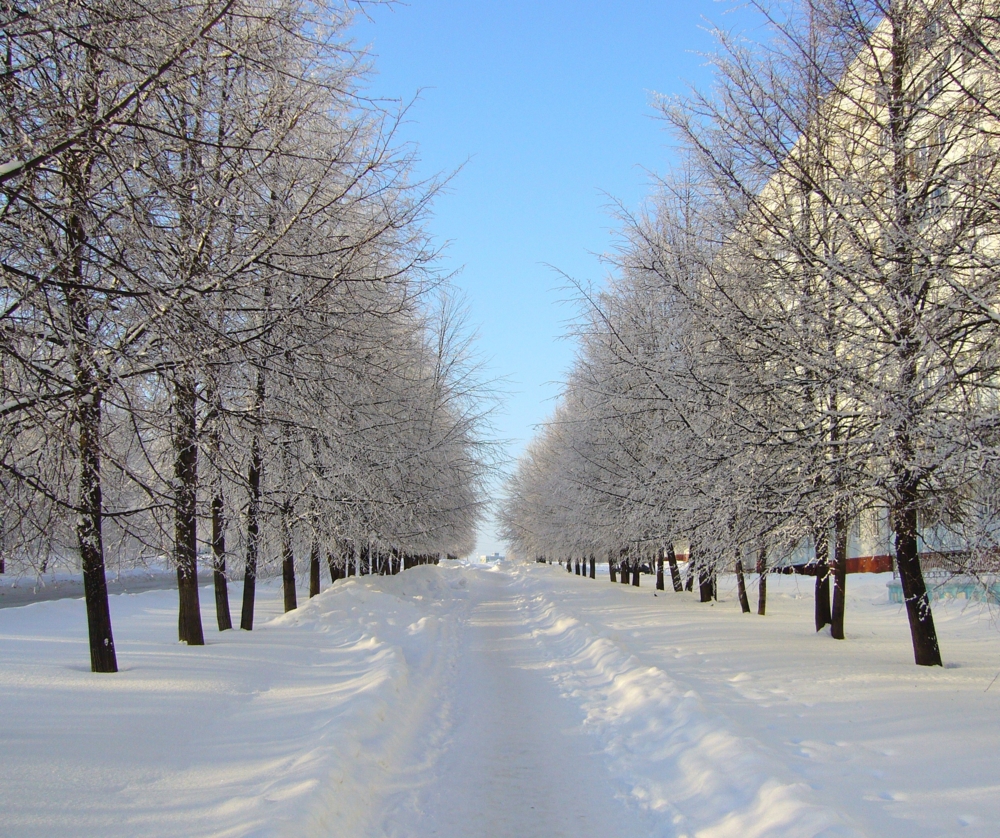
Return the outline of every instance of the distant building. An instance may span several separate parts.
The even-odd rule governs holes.
[[[496,553],[489,555],[483,555],[479,556],[480,563],[486,563],[490,562],[501,561],[505,559],[505,556],[498,553]]]

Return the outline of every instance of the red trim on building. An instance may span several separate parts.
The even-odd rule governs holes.
[[[889,555],[876,555],[851,558],[846,559],[847,574],[858,573],[878,573],[891,572],[893,569],[893,558]]]

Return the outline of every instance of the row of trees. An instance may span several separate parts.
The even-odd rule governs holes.
[[[178,568],[180,640],[203,643],[197,580],[199,544],[211,547],[219,629],[231,627],[226,580],[238,555],[244,580],[241,627],[252,629],[255,580],[281,564],[287,608],[295,606],[295,566],[309,566],[311,593],[318,592],[321,562],[335,578],[351,564],[389,568],[438,552],[463,553],[472,548],[490,456],[481,439],[484,406],[460,311],[433,270],[434,254],[420,225],[437,184],[411,182],[409,153],[394,146],[395,117],[363,99],[364,58],[348,41],[349,6],[308,0],[58,1],[47,5],[3,3],[0,89],[0,354],[0,543],[9,568],[43,570],[62,563],[83,568],[93,670],[117,670],[105,579],[106,554],[120,564],[169,554]]]
[[[665,547],[683,539],[706,576],[750,561],[763,571],[771,558],[808,548],[817,581],[817,629],[831,620],[834,637],[843,637],[848,534],[853,522],[884,520],[902,585],[917,664],[942,663],[918,548],[929,552],[935,533],[954,548],[944,557],[966,572],[982,574],[996,570],[1000,348],[998,117],[1000,113],[1000,19],[991,0],[789,0],[752,3],[762,23],[758,40],[719,30],[712,90],[658,101],[658,108],[680,143],[682,162],[664,181],[645,212],[624,218],[624,242],[605,290],[579,289],[586,305],[578,328],[579,354],[554,419],[532,443],[510,482],[502,514],[506,537],[520,554],[579,555]]]

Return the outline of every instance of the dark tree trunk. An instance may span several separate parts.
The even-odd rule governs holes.
[[[632,586],[640,587],[640,560],[637,558],[632,560],[630,564],[631,566],[632,577],[631,582]]]
[[[738,587],[738,594],[742,613],[751,613],[751,609],[748,598],[747,592],[742,558],[737,558],[735,565]]]
[[[174,500],[175,534],[174,552],[177,571],[179,600],[178,623],[179,640],[190,645],[205,645],[200,610],[197,569],[197,393],[193,377],[188,372],[181,372],[174,381],[174,481],[175,489]]]
[[[895,424],[891,464],[897,490],[892,511],[897,566],[906,606],[915,663],[922,666],[941,666],[942,660],[919,558],[917,508],[920,480],[913,470],[917,452],[913,437],[921,408],[915,394],[920,388],[918,353],[926,337],[920,320],[929,292],[929,284],[914,274],[918,257],[915,242],[923,239],[919,227],[921,206],[914,207],[909,181],[912,165],[909,158],[914,121],[907,88],[917,57],[907,33],[911,25],[906,4],[889,4],[887,17],[892,33],[890,83],[888,93],[889,137],[892,142],[894,235],[893,272],[890,279],[893,296],[899,301],[893,338],[897,349],[898,382],[891,392],[891,417]]]
[[[70,328],[71,356],[74,381],[74,410],[79,442],[78,457],[79,477],[76,533],[81,559],[92,671],[100,673],[118,672],[107,590],[103,544],[103,510],[101,458],[103,395],[97,363],[93,353],[94,338],[83,266],[87,235],[81,207],[77,206],[70,212],[66,226],[67,255],[64,292]],[[64,184],[74,203],[86,200],[89,171],[86,163],[71,156],[64,170]],[[97,109],[96,94],[86,102]]]
[[[824,561],[817,569],[817,575],[815,583],[815,619],[816,631],[820,631],[824,626],[832,624],[830,570],[828,562]]]
[[[296,584],[290,519],[292,514],[290,503],[286,501],[282,506],[280,515],[281,519],[282,551],[282,574],[284,609],[286,613],[297,608]]]
[[[357,554],[355,546],[352,543],[347,549],[345,553],[345,577],[352,577],[356,575],[357,571]]]
[[[211,462],[216,464],[216,475],[213,481],[211,505],[211,519],[212,533],[211,537],[213,578],[218,631],[232,630],[232,621],[229,602],[226,569],[225,516],[225,502],[222,476],[217,466],[221,456],[221,437],[218,424],[221,416],[221,400],[214,388],[209,398],[212,412],[208,420]]]
[[[327,553],[327,562],[331,580],[331,585],[339,579],[344,578],[344,571],[341,569],[340,564],[332,551]]]
[[[667,559],[670,571],[672,582],[674,592],[683,592],[683,586],[679,569],[673,544],[671,543],[666,547]]]
[[[596,558],[594,554],[591,554],[590,559],[590,578],[596,580]]]
[[[832,564],[833,588],[833,599],[831,611],[831,635],[836,639],[845,639],[846,590],[848,533],[848,523],[845,515],[839,512],[835,514],[834,527],[834,559]]]
[[[816,568],[815,591],[815,630],[819,631],[827,625],[832,623],[831,599],[830,594],[830,571],[828,559],[828,544],[824,538],[824,533],[818,532],[814,535],[815,549],[814,557]]]
[[[613,557],[609,556],[608,565],[609,563],[609,571],[610,581],[613,583],[617,583],[617,567]]]
[[[224,502],[221,480],[216,485],[211,504],[212,530],[213,572],[218,630],[223,631],[232,629],[232,622],[228,594],[228,589],[226,573],[226,560]]]
[[[686,568],[685,591],[688,592],[693,592],[693,588],[695,571],[695,564],[693,548],[689,546],[688,559]]]
[[[241,616],[241,630],[252,630],[254,617],[255,589],[259,555],[261,493],[261,482],[263,466],[260,439],[260,427],[255,425],[251,442],[250,461],[248,469],[248,480],[249,498],[247,516],[247,544]],[[256,395],[259,404],[263,402],[264,386],[263,372],[258,371]]]
[[[756,571],[758,575],[758,615],[764,616],[766,612],[766,603],[767,557],[766,548],[762,545],[759,550],[756,567]]]
[[[908,490],[907,505],[894,511],[896,560],[909,623],[915,663],[921,666],[943,666],[929,600],[918,554],[917,527],[917,513],[915,508],[916,494],[915,490]]]
[[[320,593],[320,547],[318,542],[314,539],[311,544],[310,557],[309,588],[309,599]]]
[[[101,477],[100,444],[102,403],[100,390],[92,384],[78,400],[76,406],[80,448],[79,453],[80,476],[79,507],[76,531],[82,566],[92,671],[96,673],[113,673],[118,671],[111,621],[104,562],[102,527],[103,507]],[[79,367],[77,368],[77,382],[82,381]]]
[[[700,602],[704,603],[712,601],[713,597],[713,576],[707,562],[701,562],[698,569]]]
[[[624,585],[629,584],[631,565],[630,560],[624,558],[620,563],[620,583]]]
[[[655,590],[665,590],[664,569],[664,550],[662,547],[658,549],[656,556],[656,575]]]

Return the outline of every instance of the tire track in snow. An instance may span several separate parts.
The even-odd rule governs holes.
[[[638,838],[652,834],[643,814],[625,805],[623,793],[608,774],[604,755],[591,736],[582,735],[559,692],[539,667],[541,663],[537,645],[526,631],[516,597],[509,596],[507,574],[466,568],[475,602],[462,626],[461,653],[453,697],[452,728],[445,753],[437,761],[420,794],[399,803],[387,815],[379,834],[397,838],[580,838],[585,835],[606,838]]]
[[[395,577],[368,577],[362,582],[349,581],[339,591],[339,612],[349,619],[359,621],[372,644],[394,659],[383,684],[372,691],[369,700],[358,704],[352,717],[340,720],[341,734],[334,769],[314,799],[305,820],[284,831],[290,838],[340,836],[347,838],[383,834],[379,825],[390,800],[414,797],[427,781],[440,755],[450,723],[451,706],[448,698],[458,650],[459,631],[467,606],[466,582],[459,576],[440,572],[435,568],[417,568]]]

